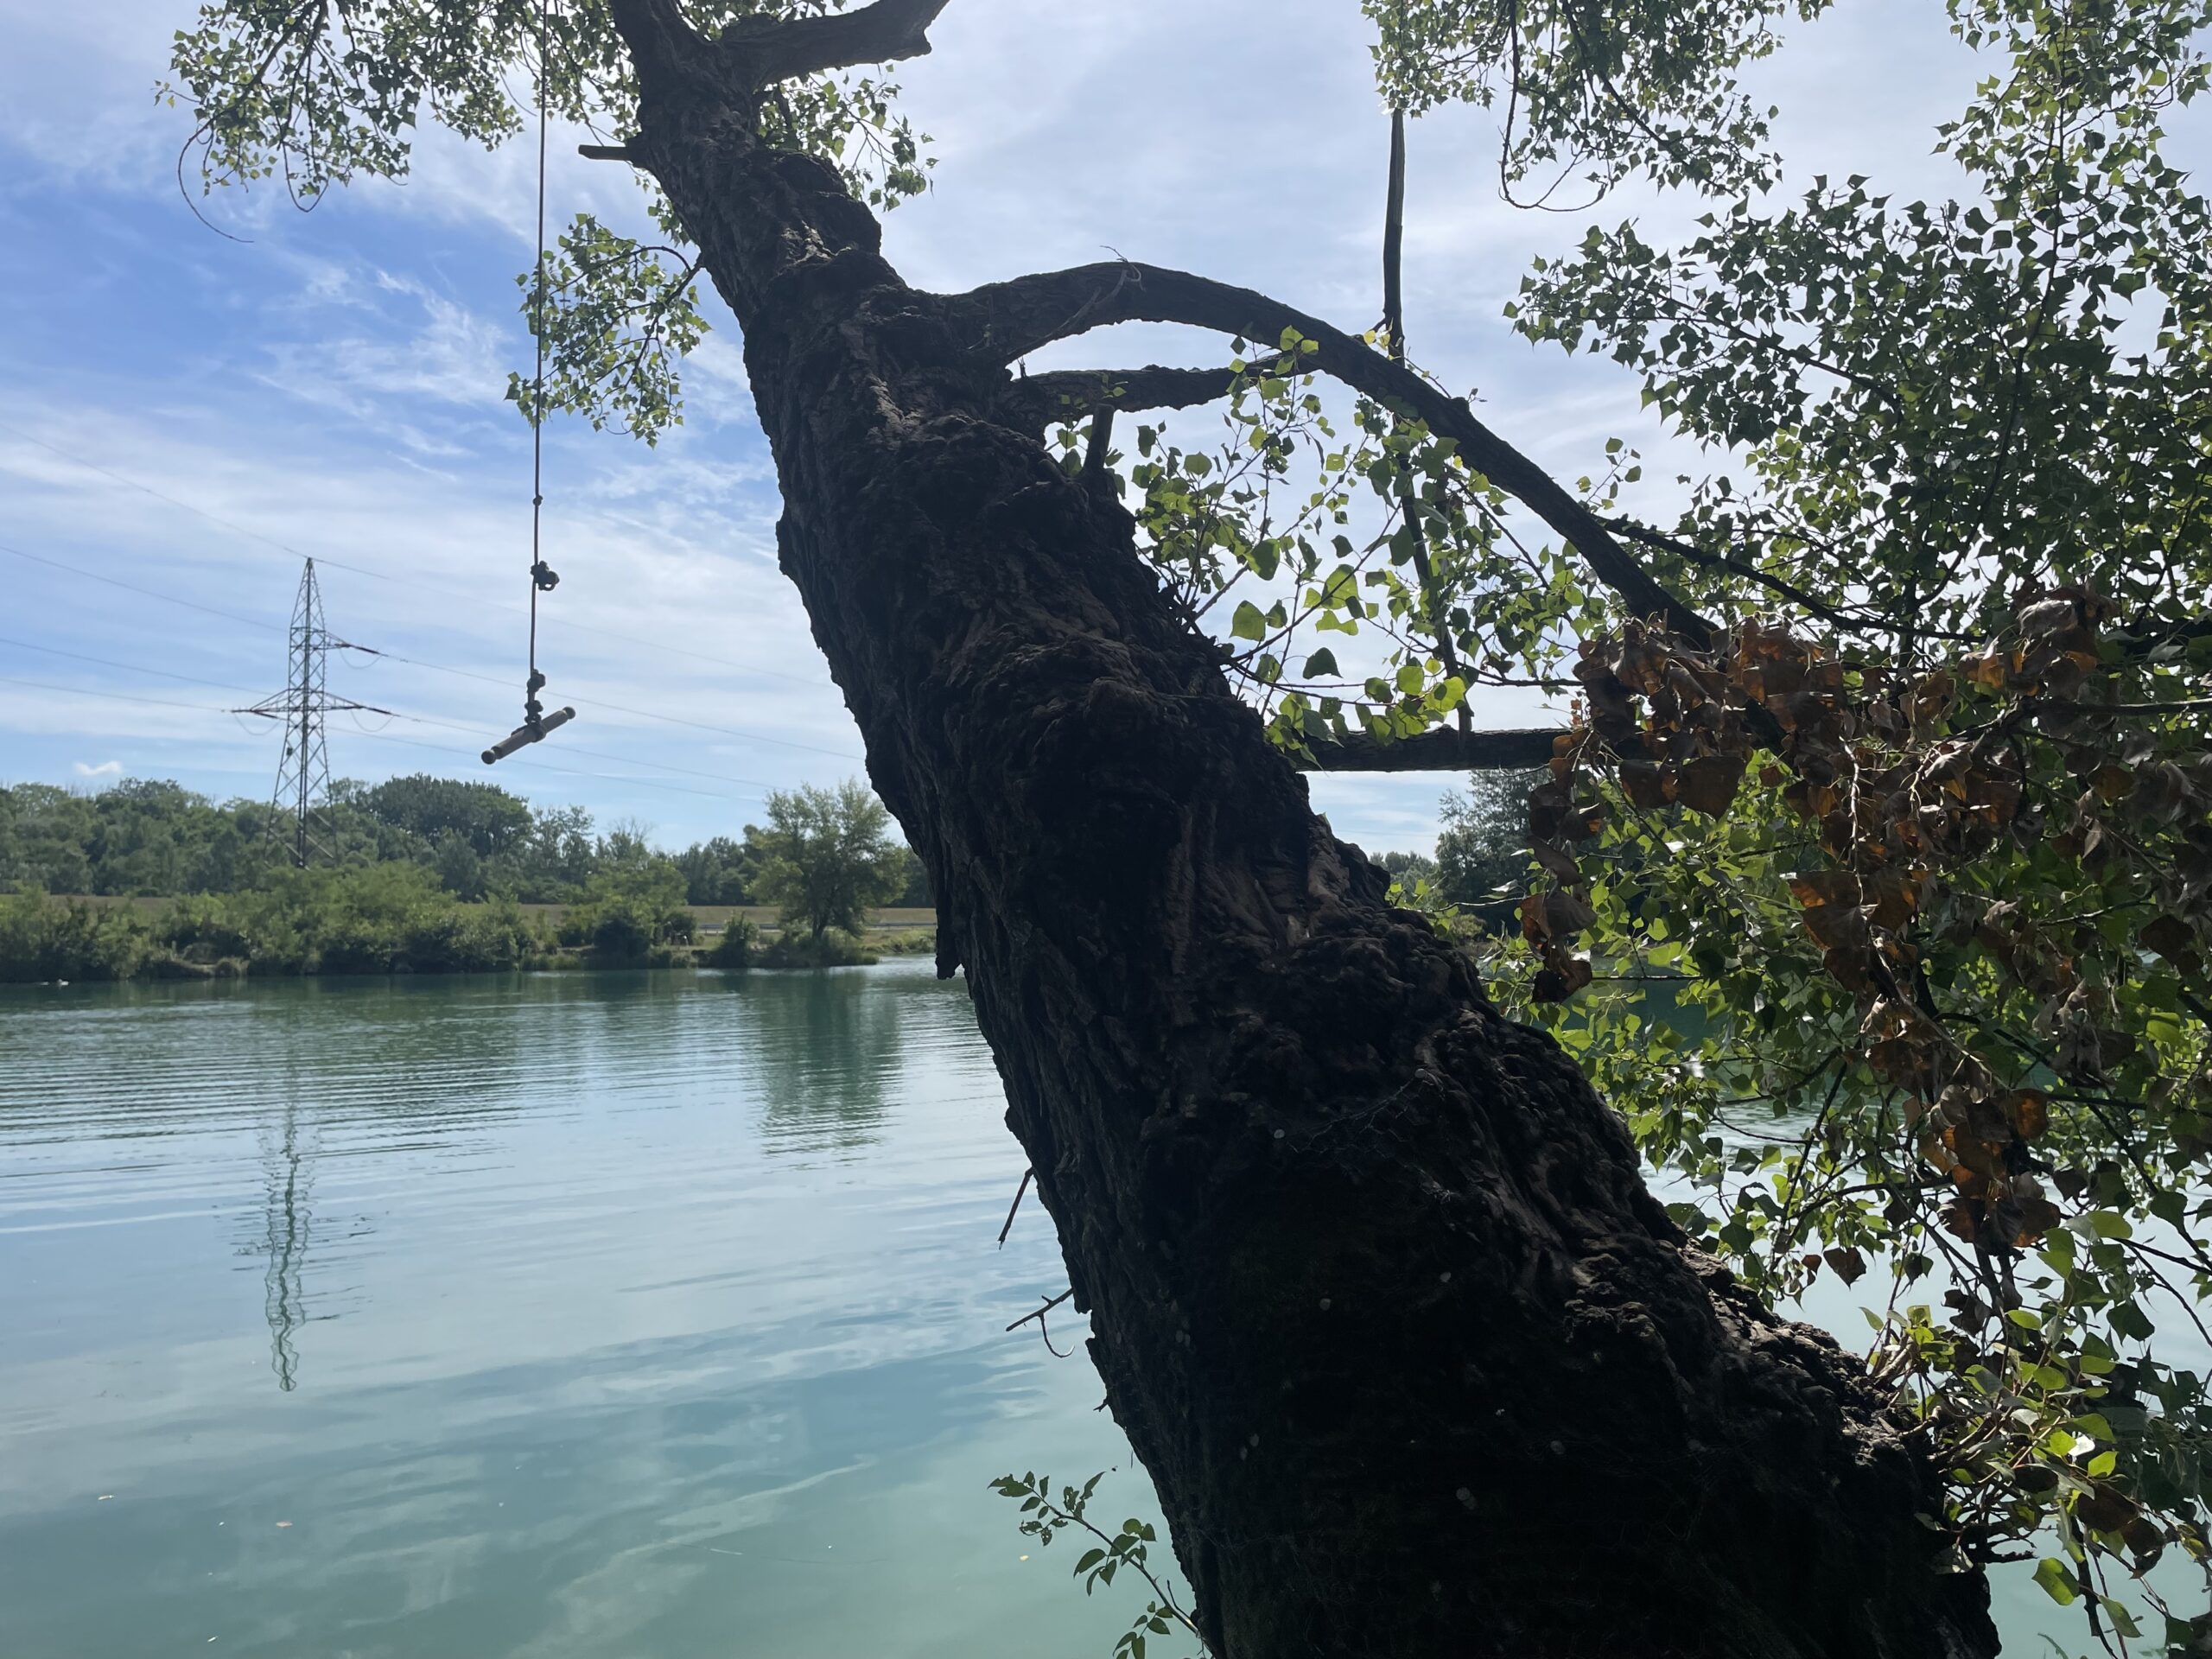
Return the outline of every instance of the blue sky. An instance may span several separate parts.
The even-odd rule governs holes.
[[[272,194],[209,205],[232,241],[194,222],[175,179],[186,118],[150,98],[188,0],[0,1],[0,779],[100,786],[117,776],[173,777],[217,797],[266,795],[277,757],[268,729],[222,712],[282,687],[285,625],[303,555],[317,558],[331,627],[388,655],[334,663],[332,689],[411,717],[334,721],[333,771],[366,780],[419,769],[480,779],[475,751],[518,717],[528,542],[529,436],[502,392],[527,353],[514,276],[530,259],[531,156],[429,140],[408,184],[354,186],[304,216]],[[1122,252],[1253,284],[1352,327],[1372,322],[1385,137],[1354,0],[1130,0],[1107,7],[956,0],[937,30],[937,54],[905,69],[908,111],[938,142],[934,191],[891,216],[887,249],[915,282],[945,289]],[[564,583],[549,601],[541,650],[554,702],[576,702],[577,724],[495,776],[544,804],[573,802],[675,842],[740,828],[768,789],[859,772],[861,744],[772,556],[776,487],[739,369],[735,329],[723,317],[690,372],[689,423],[656,450],[569,423],[549,433],[547,550]],[[1454,387],[1478,386],[1491,418],[1567,478],[1593,468],[1608,435],[1675,458],[1613,365],[1534,351],[1499,315],[1530,255],[1571,245],[1592,219],[1678,222],[1682,207],[1620,197],[1586,216],[1519,213],[1496,199],[1494,119],[1465,111],[1419,123],[1413,136],[1408,323],[1417,355]],[[1930,130],[1970,86],[1974,64],[1923,3],[1847,5],[1760,73],[1782,104],[1790,181],[1856,169],[1906,194],[1946,188]],[[1446,777],[1317,780],[1314,797],[1339,831],[1374,850],[1428,845]],[[625,169],[582,162],[557,142],[550,212],[635,215]],[[1217,360],[1217,342],[1138,327],[1056,349],[1068,361]],[[1540,711],[1523,694],[1498,693],[1478,708],[1484,723],[1521,724]]]

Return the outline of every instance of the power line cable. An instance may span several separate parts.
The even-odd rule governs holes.
[[[254,689],[131,664],[13,639],[0,637],[0,645],[7,645],[105,667],[252,696],[256,694]]]
[[[250,695],[253,689],[225,683],[214,682],[137,664],[0,637],[0,645],[11,645],[123,671],[161,677]],[[772,790],[779,786],[759,780],[662,763],[658,769],[734,785],[747,789]],[[371,709],[397,720],[470,734],[477,728],[457,722],[404,711]],[[623,755],[569,747],[566,752],[626,765],[636,764]],[[357,734],[372,738],[381,734],[356,728]],[[194,707],[198,705],[175,704],[172,707]]]
[[[664,763],[657,763],[657,771],[676,773],[764,791],[773,791],[782,786],[763,781]],[[458,722],[414,714],[394,712],[393,718],[432,727],[474,734],[478,728]],[[638,764],[626,756],[563,745],[561,752],[626,765]],[[356,728],[359,735],[374,737],[382,734]]]
[[[849,751],[833,749],[754,731],[702,721],[598,699],[573,696],[576,703],[757,742],[858,762],[864,758]],[[169,602],[281,632],[282,627],[111,578],[66,563],[0,543],[0,551]],[[451,664],[349,642],[333,642],[334,647],[504,687],[511,683],[498,677]],[[238,686],[224,686],[219,689],[245,690]]]
[[[286,543],[225,518],[207,510],[161,491],[4,423],[0,423],[0,430],[128,487],[203,518],[210,523],[279,550],[293,559],[303,560],[308,556]],[[403,579],[363,567],[343,563],[325,556],[324,564],[386,582],[401,583]]]
[[[231,712],[217,707],[120,694],[0,674],[0,682],[71,696],[220,715]],[[554,766],[532,760],[524,763],[533,769],[613,784],[641,786],[725,800],[758,799],[759,796],[733,796],[692,789],[644,778],[605,774]],[[372,741],[391,741],[474,760],[474,754],[380,733],[359,732],[355,734]],[[458,730],[474,730],[455,726]]]
[[[74,696],[149,706],[223,715],[231,711],[209,705],[187,703],[98,690],[85,687],[65,685],[0,674],[0,682]]]
[[[0,543],[0,552],[96,582],[226,620],[276,632],[286,632],[283,625],[220,609],[176,595],[149,588]]]
[[[857,761],[864,758],[849,753],[739,728],[727,727],[605,701],[573,695],[569,700],[579,705],[606,709],[762,743]],[[348,649],[423,668],[504,686],[509,683],[483,673],[353,644]]]
[[[718,800],[734,801],[761,798],[762,791],[745,797],[696,789],[684,785],[633,777],[618,777],[559,766],[535,760],[529,763],[534,769],[616,784],[631,785]],[[390,733],[356,733],[364,739],[399,744],[474,760],[479,759],[476,752],[456,750]]]

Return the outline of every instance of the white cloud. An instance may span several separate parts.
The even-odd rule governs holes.
[[[72,764],[73,771],[80,778],[120,777],[124,770],[120,760],[111,760],[93,766],[79,760]]]

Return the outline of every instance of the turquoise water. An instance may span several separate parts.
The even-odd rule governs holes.
[[[1089,1366],[1001,1327],[1065,1284],[1044,1212],[1029,1205],[1003,1252],[993,1244],[1022,1166],[963,987],[898,966],[814,976],[649,976],[22,991],[0,1000],[0,1654],[19,1659],[219,1653],[304,1659],[962,1655],[1106,1652],[1134,1609],[1087,1600],[984,1483],[1008,1469],[1080,1476],[1128,1459]],[[1141,1475],[1122,1473],[1116,1517],[1151,1505]]]
[[[1116,1591],[1087,1600],[1067,1577],[1073,1554],[1024,1540],[989,1478],[1032,1468],[1076,1479],[1120,1465],[1100,1494],[1112,1517],[1155,1512],[1079,1348],[1065,1361],[1006,1324],[1064,1286],[1047,1217],[1028,1204],[1003,1251],[994,1243],[1023,1165],[963,987],[900,962],[823,976],[586,976],[0,989],[0,1659],[124,1659],[204,1653],[296,1659],[1022,1659],[1106,1655],[1137,1605]],[[2088,1633],[2011,1568],[1998,1587],[2011,1652],[2084,1651]],[[1855,1299],[1827,1287],[1811,1313],[1863,1344]]]

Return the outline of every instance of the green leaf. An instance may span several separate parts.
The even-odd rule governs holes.
[[[1232,636],[1257,642],[1268,637],[1268,628],[1265,614],[1254,604],[1247,601],[1238,604],[1233,615],[1231,628]]]
[[[2073,1576],[2065,1563],[2056,1558],[2046,1558],[2038,1563],[2033,1575],[2034,1581],[2054,1600],[2063,1605],[2071,1605],[2078,1598],[2078,1591]]]

